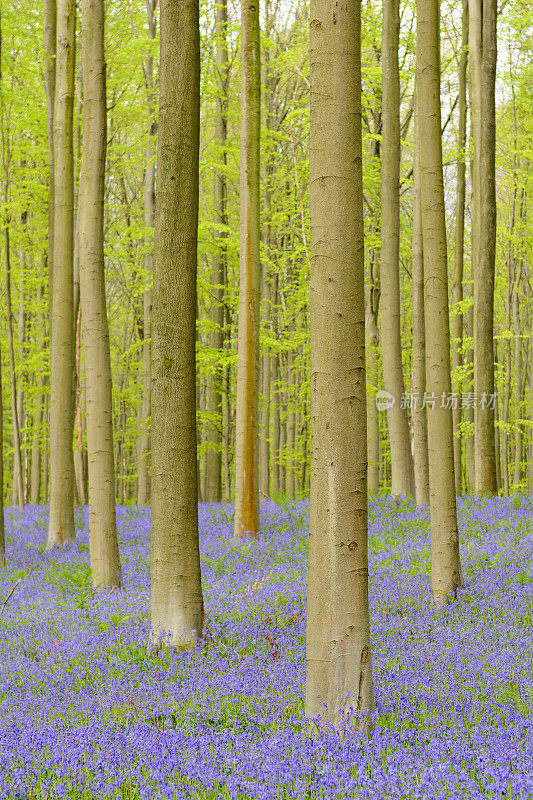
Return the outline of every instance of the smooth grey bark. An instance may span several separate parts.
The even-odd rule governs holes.
[[[199,182],[200,85],[199,0],[162,0],[160,8],[160,91],[155,232],[152,348],[152,468],[151,595],[151,624],[156,641],[167,633],[167,643],[174,647],[185,646],[203,633],[204,609],[199,558],[196,423],[196,301]]]
[[[120,587],[122,579],[116,525],[115,502],[115,472],[113,451],[112,400],[112,384],[109,333],[106,301],[104,245],[104,207],[106,152],[107,144],[106,69],[104,46],[104,0],[81,0],[82,58],[84,109],[82,140],[82,155],[79,188],[79,267],[86,382],[85,388],[86,402],[88,465],[89,545],[93,586],[99,588]]]
[[[235,515],[234,536],[257,536],[259,529],[259,461],[258,408],[260,284],[261,278],[260,247],[260,113],[261,109],[259,4],[254,0],[241,0],[241,124],[240,147],[240,271],[236,405],[235,478]]]
[[[75,51],[75,0],[57,0],[56,71],[53,138],[54,156],[54,235],[50,367],[50,509],[47,548],[59,545],[75,537],[74,518],[74,475],[72,446],[73,426],[73,373],[74,369],[73,316],[74,201],[73,124]]]
[[[466,174],[467,88],[468,39],[469,31],[468,0],[463,0],[461,52],[458,65],[459,101],[457,179],[455,214],[455,257],[453,287],[453,301],[456,307],[453,320],[452,355],[452,369],[455,374],[455,388],[459,399],[462,393],[462,384],[458,374],[463,364],[463,313],[459,309],[463,299],[465,218]],[[452,410],[454,437],[454,466],[456,495],[460,495],[462,491],[462,437],[461,430],[462,404],[459,400]]]
[[[311,490],[306,652],[306,717],[321,715],[322,722],[340,727],[347,716],[370,715],[374,709],[368,607],[366,410],[364,278],[364,242],[362,177],[360,1],[336,6],[333,14],[328,0],[311,0],[310,21],[311,138],[310,143],[311,273],[310,309],[311,333]]]
[[[414,449],[415,495],[417,505],[421,506],[429,503],[429,469],[427,415],[423,402],[423,398],[426,387],[426,353],[424,299],[424,260],[420,176],[420,141],[418,117],[418,110],[415,110],[415,136],[413,174],[414,179],[413,190],[412,272],[412,327],[413,345],[411,390],[414,401],[412,410]]]
[[[493,356],[495,263],[496,247],[495,122],[495,85],[497,50],[496,34],[497,22],[497,0],[469,0],[469,52],[471,68],[470,85],[471,108],[473,131],[473,202],[472,225],[472,256],[474,287],[474,391],[479,397],[474,409],[475,490],[477,494],[495,494],[497,490],[496,476],[494,411],[491,403],[481,404],[482,395],[491,396],[494,392],[494,360]]]
[[[400,89],[398,56],[399,38],[399,0],[383,0],[382,72],[383,76],[382,103],[381,186],[381,333],[384,388],[394,399],[394,403],[387,409],[392,473],[392,495],[414,496],[414,475],[408,416],[401,402],[405,389],[403,371],[400,320],[399,250],[400,238],[400,205],[399,200],[400,178]]]
[[[227,204],[226,172],[227,162],[226,146],[228,101],[229,63],[227,40],[227,4],[225,0],[217,5],[215,24],[217,80],[217,93],[215,101],[215,140],[218,150],[218,161],[214,177],[214,201],[215,223],[214,234],[216,251],[213,258],[211,277],[213,300],[210,311],[211,327],[209,338],[209,346],[214,351],[216,360],[220,358],[224,342],[224,280],[226,272]],[[204,499],[209,502],[220,502],[222,498],[222,390],[223,371],[217,364],[208,377],[206,392],[206,409],[209,421],[206,431],[206,441],[208,445],[206,456],[206,487]]]
[[[424,291],[426,358],[426,390],[429,397],[435,397],[435,404],[427,403],[427,415],[430,492],[431,552],[431,579],[433,600],[439,605],[449,602],[455,597],[462,582],[459,549],[454,472],[452,411],[439,400],[451,392],[447,254],[442,157],[440,82],[440,0],[417,0],[417,40],[416,55],[417,109],[420,151],[420,175],[424,270]]]
[[[152,289],[150,284],[143,293],[142,388],[142,397],[140,411],[140,428],[137,459],[138,464],[137,505],[146,505],[150,499],[150,425],[151,403],[151,361]],[[153,249],[152,234],[155,217],[155,183],[156,175],[155,152],[156,147],[155,140],[157,127],[155,120],[156,106],[153,56],[148,54],[144,66],[144,71],[148,110],[150,118],[148,133],[148,140],[145,157],[144,207],[144,221],[146,230],[145,243],[144,267],[149,285],[153,275]],[[146,0],[146,5],[148,20],[148,34],[150,41],[156,38],[156,18],[157,0]]]

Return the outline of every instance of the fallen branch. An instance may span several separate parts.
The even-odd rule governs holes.
[[[13,587],[10,592],[4,600],[1,608],[0,609],[0,614],[3,612],[7,604],[14,593],[18,585],[21,583],[22,579],[19,579],[15,585]]]

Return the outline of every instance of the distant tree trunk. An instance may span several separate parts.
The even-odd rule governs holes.
[[[20,429],[18,415],[14,344],[12,316],[11,287],[11,258],[10,235],[10,224],[9,219],[5,224],[6,284],[5,282],[9,364],[11,401],[13,432],[14,459],[13,470],[13,483],[14,488],[13,495],[13,501],[18,503],[21,509],[24,505],[24,495],[21,448],[20,443]],[[6,179],[5,198],[4,202],[7,204],[8,182]]]
[[[37,384],[36,407],[33,422],[33,426],[31,458],[31,479],[30,502],[33,506],[39,503],[41,490],[41,468],[42,460],[41,453],[42,441],[43,415],[45,403],[44,389],[45,385],[45,373],[40,369],[37,375]],[[37,313],[39,345],[44,352],[45,346],[45,322],[42,310],[43,296],[43,284],[39,283],[37,289],[37,305],[39,309]],[[46,255],[44,252],[41,263],[42,275],[46,270]]]
[[[152,523],[151,546],[151,624],[156,636],[170,632],[170,646],[181,647],[203,634],[204,612],[199,556],[196,427],[196,298],[199,176],[200,90],[199,0],[161,0],[160,25],[160,97],[154,267],[152,370]]]
[[[89,476],[89,540],[93,585],[98,588],[121,586],[122,577],[116,528],[115,501],[115,472],[113,455],[112,390],[109,333],[106,304],[104,246],[104,188],[107,138],[106,101],[106,69],[104,49],[104,0],[81,0],[82,32],[82,66],[84,82],[84,115],[82,139],[82,155],[79,190],[79,247],[80,285],[86,380],[87,441]]]
[[[378,493],[379,487],[380,438],[379,419],[379,413],[376,406],[375,395],[378,388],[379,374],[379,358],[378,354],[379,340],[379,307],[381,294],[380,275],[380,256],[378,247],[374,245],[370,251],[369,268],[368,293],[366,307],[365,332],[365,346],[367,365],[367,389],[371,388],[367,398],[367,410],[368,494]],[[371,142],[371,156],[377,160],[381,157],[380,138],[382,127],[382,118],[381,111],[373,110],[373,131],[376,136]],[[374,235],[378,232],[379,224],[376,210],[372,225]]]
[[[77,499],[80,506],[85,506],[87,502],[87,486],[84,465],[84,447],[82,417],[82,397],[81,374],[81,304],[78,308],[75,341],[75,429],[76,445],[74,451],[74,465]]]
[[[138,505],[146,505],[150,500],[150,474],[149,463],[150,459],[151,365],[152,290],[150,286],[143,291],[143,329],[142,352],[142,398],[140,412],[140,431],[138,443],[138,472],[137,501]],[[149,54],[146,59],[144,67],[148,110],[150,117],[145,162],[144,211],[144,223],[146,228],[144,266],[148,281],[151,281],[153,273],[153,245],[150,232],[154,229],[155,209],[155,181],[156,175],[155,152],[156,125],[155,118],[156,109],[153,56]],[[156,39],[156,12],[157,0],[147,0],[146,4],[148,16],[148,33],[150,41]]]
[[[429,469],[427,415],[423,402],[423,398],[426,387],[426,355],[424,301],[424,261],[422,219],[420,175],[420,141],[418,115],[418,108],[415,112],[415,137],[413,174],[414,178],[413,195],[412,271],[412,324],[413,334],[412,390],[413,404],[412,410],[414,445],[415,493],[417,505],[426,505],[429,501]]]
[[[519,290],[521,279],[521,260],[516,258],[516,267],[512,290],[512,314],[514,341],[514,367],[513,390],[514,418],[514,459],[513,491],[519,491],[521,482],[522,460],[521,408],[522,400],[522,351]]]
[[[267,135],[266,152],[263,159],[264,213],[264,220],[262,232],[264,259],[262,274],[262,315],[266,331],[270,332],[271,316],[271,288],[269,263],[271,255],[271,187],[273,168],[272,162],[271,137],[274,123],[272,109],[272,79],[270,61],[270,47],[267,42],[264,53],[263,62],[264,77],[263,82],[264,87],[263,106]],[[270,349],[267,345],[261,355],[261,384],[262,404],[260,410],[259,473],[261,495],[266,497],[270,496],[270,449],[271,393],[271,377],[272,357]],[[265,1],[265,36],[268,42],[272,32],[272,18],[269,0]]]
[[[5,551],[6,544],[5,539],[4,502],[4,456],[3,433],[3,402],[1,389],[2,383],[2,354],[0,349],[0,566],[5,566],[6,562]]]
[[[460,428],[462,413],[461,393],[462,383],[458,376],[463,363],[462,347],[463,343],[463,316],[460,306],[463,300],[464,244],[465,220],[466,166],[467,81],[468,41],[469,20],[468,13],[468,0],[463,0],[461,52],[458,71],[459,89],[459,108],[458,143],[456,204],[455,227],[455,261],[453,291],[453,301],[456,307],[453,322],[452,355],[452,369],[456,376],[455,382],[459,399],[452,412],[454,435],[454,466],[456,495],[460,495],[462,491],[462,437]]]
[[[44,76],[47,112],[48,158],[48,244],[47,257],[49,292],[49,317],[51,321],[52,311],[53,281],[54,231],[54,212],[55,208],[54,195],[54,154],[53,131],[55,96],[56,72],[56,46],[57,24],[57,0],[44,0],[44,50],[45,54],[44,71]]]
[[[469,51],[471,66],[471,106],[474,146],[472,244],[474,285],[474,390],[478,399],[474,408],[475,442],[475,488],[477,494],[495,494],[497,490],[496,481],[494,414],[492,403],[481,403],[482,395],[492,396],[494,392],[494,371],[493,348],[495,261],[496,249],[495,138],[495,112],[496,34],[497,6],[496,0],[469,0]]]
[[[436,400],[433,408],[428,402],[427,410],[430,494],[432,581],[432,595],[438,606],[456,597],[461,581],[454,472],[452,412],[439,400],[443,395],[448,396],[451,391],[446,233],[442,159],[440,84],[440,39],[439,0],[417,0],[417,28],[416,71],[420,152],[420,173],[424,266],[424,290],[426,350],[426,392]]]
[[[464,418],[470,431],[466,438],[467,483],[469,492],[473,494],[475,491],[475,464],[474,441],[474,410],[472,405],[467,405],[464,410]],[[474,317],[472,304],[466,312],[466,331],[469,338],[473,339],[473,321]],[[469,365],[471,377],[470,384],[472,387],[473,373],[473,347],[469,346],[468,350],[464,357],[464,361]],[[471,299],[473,292],[473,285],[471,284],[468,291]]]
[[[61,544],[75,537],[73,509],[74,499],[74,479],[72,443],[73,428],[73,292],[74,187],[73,164],[73,117],[75,50],[75,0],[59,0],[57,5],[56,82],[54,113],[54,240],[51,331],[50,463],[50,510],[47,548]]]
[[[240,270],[236,407],[235,523],[234,536],[257,536],[259,530],[258,433],[259,318],[261,268],[260,259],[260,73],[259,5],[253,0],[241,0],[241,124],[240,193]]]
[[[218,150],[220,167],[215,169],[214,184],[214,199],[216,252],[213,259],[211,279],[213,298],[211,313],[210,348],[216,352],[216,359],[220,357],[224,341],[224,279],[226,272],[227,204],[226,173],[227,156],[226,148],[229,66],[226,29],[227,25],[227,7],[226,0],[217,6],[215,22],[216,54],[218,85],[216,100],[215,139]],[[206,440],[208,447],[206,455],[206,495],[204,499],[209,502],[220,502],[222,498],[222,370],[219,366],[208,375],[206,402],[209,422],[206,431]]]
[[[279,360],[279,352],[275,351],[272,355],[271,374],[271,405],[272,427],[271,462],[272,467],[271,480],[271,488],[272,496],[277,498],[281,492],[280,483],[280,436],[281,432],[280,411],[280,404],[279,381],[280,377]],[[272,334],[274,338],[278,339],[278,275],[274,271],[271,293],[271,318]]]
[[[381,161],[381,331],[384,389],[392,395],[394,402],[387,410],[392,468],[392,494],[410,496],[414,495],[414,473],[407,413],[400,403],[405,391],[403,375],[400,318],[399,255],[400,222],[399,207],[400,135],[400,88],[398,54],[399,32],[399,0],[383,0],[383,36],[382,49],[383,95]]]
[[[328,0],[312,0],[310,35],[311,95],[310,199],[311,218],[311,280],[310,303],[311,325],[311,489],[306,658],[307,667],[305,713],[307,717],[321,716],[324,723],[340,727],[345,714],[372,713],[374,709],[368,609],[366,408],[364,304],[364,254],[361,119],[360,2],[336,6],[333,15]]]

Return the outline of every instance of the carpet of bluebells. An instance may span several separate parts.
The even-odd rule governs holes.
[[[200,510],[202,567],[208,624],[206,640],[184,653],[153,649],[149,644],[149,510],[119,507],[118,521],[125,590],[96,594],[91,590],[86,511],[77,512],[78,539],[62,550],[45,552],[47,507],[6,510],[8,567],[0,575],[0,602],[17,586],[0,614],[0,798],[124,798],[195,798],[199,800],[295,798],[531,798],[533,794],[533,498],[518,496],[507,499],[466,499],[458,501],[465,590],[460,600],[438,613],[430,605],[428,511],[384,496],[370,502],[371,622],[377,713],[373,736],[351,730],[342,737],[326,731],[311,739],[303,734],[304,657],[308,503],[279,506],[267,501],[262,507],[262,534],[256,543],[233,541],[230,506],[204,504]]]

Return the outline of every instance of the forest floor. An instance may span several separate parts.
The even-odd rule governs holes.
[[[78,512],[79,539],[61,551],[45,552],[47,507],[6,510],[8,567],[0,576],[0,600],[20,581],[0,615],[0,798],[124,798],[190,798],[201,800],[295,798],[531,798],[533,789],[533,498],[516,496],[508,499],[465,499],[459,502],[461,549],[467,587],[460,600],[437,614],[430,606],[429,520],[427,511],[383,497],[370,503],[371,621],[377,724],[372,738],[354,732],[342,740],[325,732],[312,741],[302,736],[308,503],[278,506],[269,501],[262,506],[262,536],[255,542],[234,543],[229,505],[200,506],[202,564],[209,637],[184,654],[149,647],[149,510],[123,507],[117,511],[125,590],[95,595],[91,589],[86,512]]]

